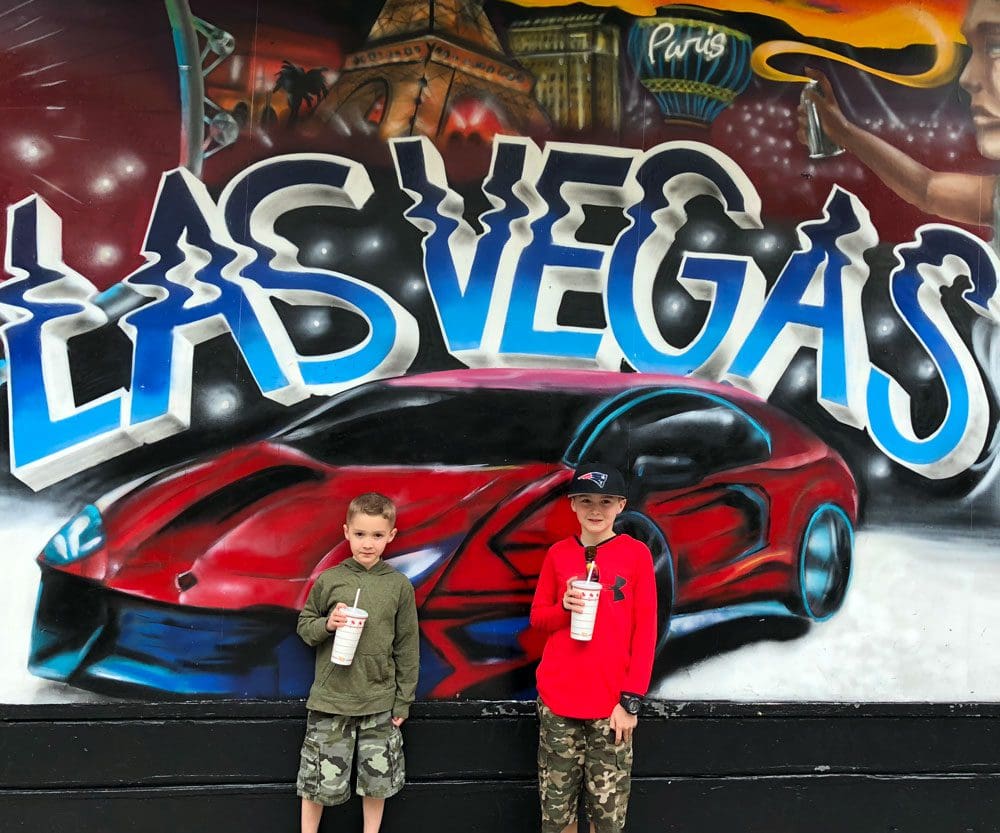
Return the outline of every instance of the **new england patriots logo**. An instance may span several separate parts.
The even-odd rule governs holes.
[[[597,484],[598,487],[603,489],[608,479],[608,475],[601,472],[588,472],[578,476],[577,481],[592,481]]]

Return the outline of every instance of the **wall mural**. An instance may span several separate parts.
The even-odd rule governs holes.
[[[206,0],[9,0],[0,11],[7,117],[0,127],[5,269],[0,291],[3,553],[0,701],[13,703],[132,698],[304,696],[313,658],[294,633],[295,618],[317,574],[350,555],[340,531],[350,497],[374,487],[401,506],[391,562],[415,583],[422,631],[421,697],[529,698],[542,640],[527,627],[528,607],[546,546],[575,530],[563,490],[577,461],[602,458],[630,475],[629,504],[619,526],[651,546],[659,588],[660,635],[653,692],[667,699],[1000,700],[997,384],[1000,367],[996,161],[1000,156],[1000,91],[994,54],[1000,7],[988,0],[928,0],[918,6],[859,0],[708,0],[686,5],[638,0],[385,0],[379,3]]]

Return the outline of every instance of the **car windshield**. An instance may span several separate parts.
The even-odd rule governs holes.
[[[601,392],[581,391],[422,388],[381,383],[362,387],[340,397],[275,437],[278,441],[286,443],[323,462],[340,465],[507,465],[531,462],[560,462],[579,424],[607,395]]]
[[[767,459],[770,453],[770,438],[763,428],[735,405],[718,397],[693,392],[664,390],[650,393],[639,393],[637,399],[614,410],[614,416],[603,421],[584,447],[571,449],[569,454],[582,454],[628,471],[664,465],[678,466],[686,460],[691,472],[704,476],[724,469],[747,465]]]

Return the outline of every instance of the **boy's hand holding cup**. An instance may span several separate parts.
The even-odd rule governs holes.
[[[326,624],[327,631],[332,632],[336,631],[337,629],[346,625],[347,621],[346,611],[349,606],[345,603],[341,602],[336,604],[334,608],[329,613]]]
[[[575,587],[574,583],[580,580],[580,577],[575,577],[567,580],[566,585],[566,590],[563,599],[563,608],[573,613],[583,613],[585,604],[582,591]]]

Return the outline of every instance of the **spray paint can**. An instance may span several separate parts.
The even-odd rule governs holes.
[[[814,102],[808,94],[820,95],[818,82],[810,81],[804,86],[801,98],[801,103],[806,115],[806,124],[807,140],[810,158],[819,159],[832,157],[842,153],[844,149],[831,140],[823,128],[817,108]]]

